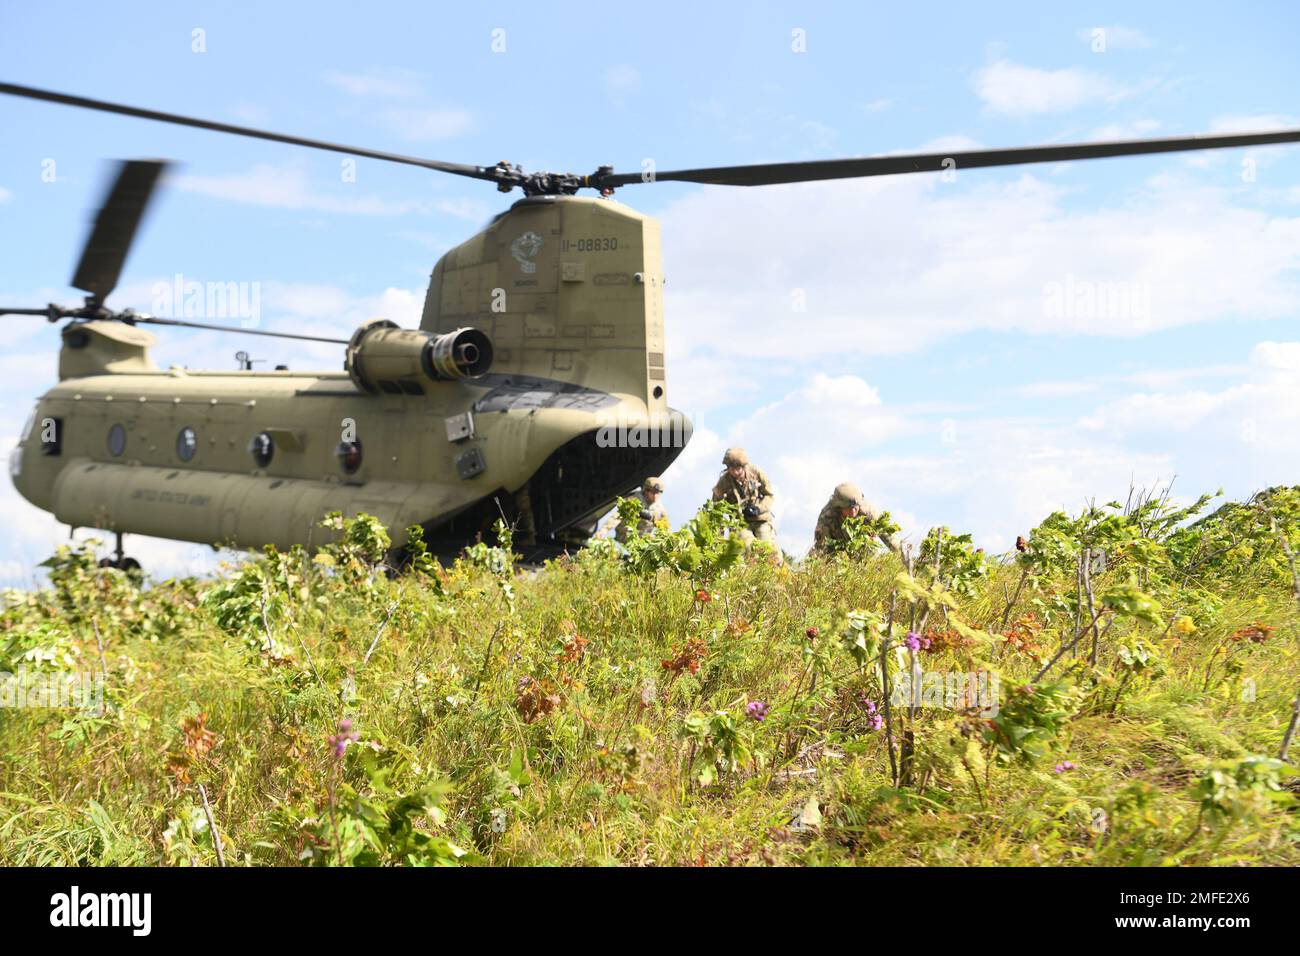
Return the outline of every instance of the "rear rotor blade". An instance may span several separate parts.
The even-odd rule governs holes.
[[[613,174],[593,179],[592,185],[615,187],[655,181],[675,181],[722,185],[753,186],[987,167],[1007,166],[1099,158],[1300,142],[1300,129],[1269,132],[1175,137],[1144,140],[1115,141],[918,154],[908,154],[816,161],[717,167],[659,172],[652,174]]]
[[[135,234],[152,195],[160,175],[167,166],[165,162],[133,160],[121,164],[119,173],[103,205],[98,212],[95,223],[70,284],[91,294],[97,302],[102,302],[116,286]]]
[[[55,321],[62,316],[63,311],[59,306],[51,305],[44,308],[6,308],[0,307],[0,315],[19,315],[40,316],[45,317],[51,321]]]
[[[114,312],[98,306],[85,306],[74,308],[66,308],[51,304],[45,308],[0,308],[0,314],[42,316],[52,322],[61,319],[104,321],[119,321],[130,325],[147,324],[220,331],[262,336],[346,345],[349,340],[292,333],[288,333],[202,323],[164,318],[131,311]]]
[[[242,136],[398,163],[479,179],[498,182],[501,177],[495,167],[487,168],[473,165],[450,163],[356,147],[319,140],[151,110],[13,84],[0,83],[0,94],[5,94],[196,128]]]

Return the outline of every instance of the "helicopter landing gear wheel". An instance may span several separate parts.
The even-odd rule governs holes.
[[[138,575],[142,573],[142,567],[137,559],[125,555],[123,549],[123,534],[119,531],[116,535],[116,547],[113,557],[106,557],[99,560],[98,564],[99,568],[112,568],[124,571],[132,575]]]

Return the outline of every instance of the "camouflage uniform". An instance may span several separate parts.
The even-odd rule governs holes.
[[[723,462],[728,468],[723,471],[713,489],[711,497],[715,500],[731,500],[743,511],[746,505],[753,505],[757,512],[753,518],[745,518],[747,528],[740,534],[746,544],[755,539],[776,545],[776,537],[773,526],[771,509],[774,497],[771,485],[764,473],[750,462],[742,448],[727,449]],[[744,475],[738,480],[732,477],[729,468],[733,465],[744,466]]]
[[[836,545],[848,541],[844,527],[845,517],[844,510],[855,506],[859,507],[859,516],[871,521],[879,517],[879,512],[867,502],[860,491],[855,485],[846,482],[837,486],[827,504],[821,509],[816,522],[813,551],[817,553],[829,553]],[[898,543],[895,535],[890,534],[881,539],[892,550],[898,551]]]
[[[661,501],[648,502],[647,497],[650,492],[663,493],[664,487],[660,479],[652,477],[645,480],[641,490],[636,496],[640,498],[644,506],[637,524],[637,531],[643,535],[650,534],[658,527],[666,528],[670,525],[667,513]],[[615,531],[615,538],[620,543],[626,543],[629,534],[627,526],[620,522]]]
[[[525,484],[514,496],[514,501],[516,517],[513,526],[516,544],[528,546],[536,544],[536,530],[534,514],[532,506],[529,485]]]

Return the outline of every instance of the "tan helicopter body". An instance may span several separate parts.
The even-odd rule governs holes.
[[[390,528],[399,547],[406,527],[419,524],[437,553],[455,553],[504,516],[525,553],[539,558],[585,539],[613,500],[669,466],[690,436],[690,424],[667,406],[659,226],[654,220],[608,198],[616,189],[660,181],[744,187],[1299,142],[1300,129],[1083,143],[627,173],[603,165],[589,175],[526,172],[506,162],[484,167],[387,153],[0,82],[2,94],[339,153],[490,182],[503,193],[519,187],[526,197],[439,261],[433,271],[419,330],[401,330],[385,319],[370,320],[345,341],[286,331],[233,329],[106,308],[165,162],[136,160],[123,164],[88,239],[70,285],[89,293],[82,307],[0,308],[6,314],[65,320],[59,384],[41,398],[10,464],[14,482],[25,498],[73,526],[92,526],[117,532],[117,567],[136,566],[121,550],[124,531],[245,547],[322,543],[319,519],[328,511],[372,513]],[[184,326],[346,344],[343,372],[157,370],[147,352],[153,340],[137,324]],[[603,199],[576,198],[581,189],[598,189]]]
[[[503,515],[516,521],[526,491],[539,550],[584,537],[613,500],[668,464],[681,447],[600,448],[596,436],[611,423],[666,419],[660,240],[658,222],[611,200],[567,197],[527,198],[436,263],[419,331],[398,331],[381,321],[366,324],[353,336],[344,372],[157,370],[147,353],[153,336],[125,323],[98,320],[65,327],[58,385],[42,396],[13,459],[13,481],[25,498],[70,525],[245,547],[308,545],[327,539],[317,523],[328,510],[372,513],[393,529],[396,544],[409,524],[422,524],[432,544],[454,551]],[[417,357],[423,349],[468,327],[487,334],[490,371],[477,377],[429,378]],[[360,443],[361,464],[351,469],[348,441]]]

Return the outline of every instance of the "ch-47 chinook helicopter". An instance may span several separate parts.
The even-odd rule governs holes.
[[[541,558],[586,539],[612,502],[673,462],[691,429],[668,405],[664,357],[663,278],[658,222],[609,198],[617,187],[664,181],[751,186],[1299,142],[1300,130],[1085,143],[621,174],[604,165],[589,175],[526,173],[516,165],[472,166],[387,153],[2,83],[0,93],[402,164],[488,181],[505,194],[519,187],[524,197],[434,265],[419,330],[405,330],[382,318],[364,323],[348,340],[239,328],[227,331],[338,343],[346,348],[343,372],[158,370],[148,355],[154,339],[140,324],[224,328],[106,307],[164,163],[138,160],[123,164],[91,232],[71,284],[88,294],[80,307],[0,308],[0,312],[64,320],[58,384],[41,397],[10,463],[14,484],[25,498],[69,525],[104,529],[117,534],[116,567],[139,567],[121,548],[124,532],[247,548],[322,544],[319,520],[328,511],[374,514],[404,543],[402,529],[419,524],[436,553],[452,555],[502,517],[518,526],[517,544],[527,557]],[[642,440],[601,441],[615,421]],[[680,423],[667,442],[662,423]],[[581,189],[594,189],[601,198],[578,197]]]

